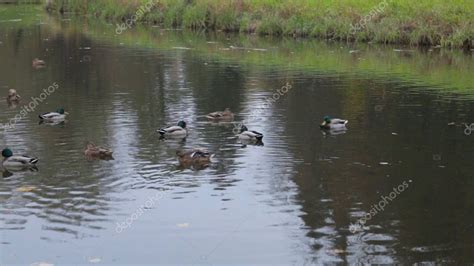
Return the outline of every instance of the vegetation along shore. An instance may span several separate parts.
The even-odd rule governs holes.
[[[450,47],[470,49],[474,48],[474,0],[420,0],[416,1],[406,0],[342,0],[338,1],[324,0],[156,0],[47,0],[49,9],[58,12],[75,12],[116,22],[145,23],[159,24],[165,27],[180,27],[201,30],[212,30],[267,35],[305,37],[356,42],[367,42]]]

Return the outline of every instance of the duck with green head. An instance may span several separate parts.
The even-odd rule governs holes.
[[[320,126],[321,129],[334,130],[346,130],[346,125],[348,122],[348,120],[341,119],[337,118],[332,118],[329,116],[325,116],[323,121],[321,125]]]
[[[176,126],[171,126],[159,129],[158,132],[162,137],[182,138],[184,138],[188,135],[188,131],[186,127],[186,122],[180,120]]]
[[[262,133],[256,131],[252,131],[248,129],[245,125],[242,125],[241,128],[240,133],[237,137],[241,140],[248,141],[262,141],[262,140],[264,136]]]
[[[69,113],[65,112],[64,108],[59,108],[54,112],[49,112],[39,115],[39,117],[41,120],[51,122],[64,121],[67,115],[69,115]]]
[[[23,156],[13,155],[13,153],[9,148],[5,148],[2,152],[3,160],[2,164],[4,167],[23,168],[33,167],[37,164],[38,160],[38,159],[33,157],[27,156]]]

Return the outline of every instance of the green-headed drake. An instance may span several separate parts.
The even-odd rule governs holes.
[[[320,126],[321,129],[334,130],[346,130],[346,125],[348,122],[348,120],[341,119],[337,118],[331,118],[330,116],[326,116],[325,115],[324,120]]]
[[[242,125],[241,128],[240,133],[238,136],[240,140],[253,141],[262,141],[263,137],[264,137],[262,133],[255,131],[251,131],[244,125]]]
[[[2,151],[2,155],[4,158],[2,164],[6,168],[10,167],[17,168],[23,168],[34,167],[38,161],[38,159],[33,157],[25,156],[15,156],[11,150],[7,148],[6,148]]]
[[[47,122],[54,122],[61,121],[65,120],[67,114],[68,115],[70,114],[66,112],[65,112],[64,108],[59,108],[54,112],[50,112],[44,113],[40,115],[39,116],[40,119]]]
[[[182,138],[186,137],[188,135],[188,131],[186,127],[186,122],[180,120],[176,126],[171,126],[164,128],[159,129],[158,132],[162,137]]]

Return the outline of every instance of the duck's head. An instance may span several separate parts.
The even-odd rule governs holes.
[[[241,128],[240,133],[242,133],[249,130],[248,129],[245,125],[242,125]]]
[[[6,148],[2,151],[2,155],[4,158],[8,158],[14,155],[13,154],[13,153],[10,149]]]
[[[329,123],[331,122],[331,117],[327,115],[325,116],[324,117],[324,122]]]
[[[64,114],[68,115],[70,113],[66,112],[65,112],[64,108],[60,107],[62,108],[59,108],[55,111],[58,113],[62,115]]]
[[[178,157],[183,157],[185,154],[183,151],[178,150],[177,149],[176,154]]]
[[[8,96],[13,97],[13,96],[17,96],[17,91],[14,89],[9,89]]]
[[[178,126],[182,127],[183,129],[186,128],[186,122],[182,121],[179,121],[178,124]]]

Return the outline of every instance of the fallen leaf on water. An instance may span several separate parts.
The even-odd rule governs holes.
[[[340,254],[345,253],[345,251],[341,249],[334,249],[330,250],[330,252],[336,254]]]
[[[37,263],[32,263],[31,266],[54,266],[54,264],[45,262],[35,262]]]
[[[101,258],[95,257],[91,258],[89,258],[89,262],[92,263],[97,263],[101,262]]]
[[[177,224],[177,226],[181,228],[185,228],[189,227],[189,223],[180,223],[182,224]]]
[[[24,186],[17,188],[16,191],[21,192],[30,192],[36,189],[36,187],[34,186]]]

